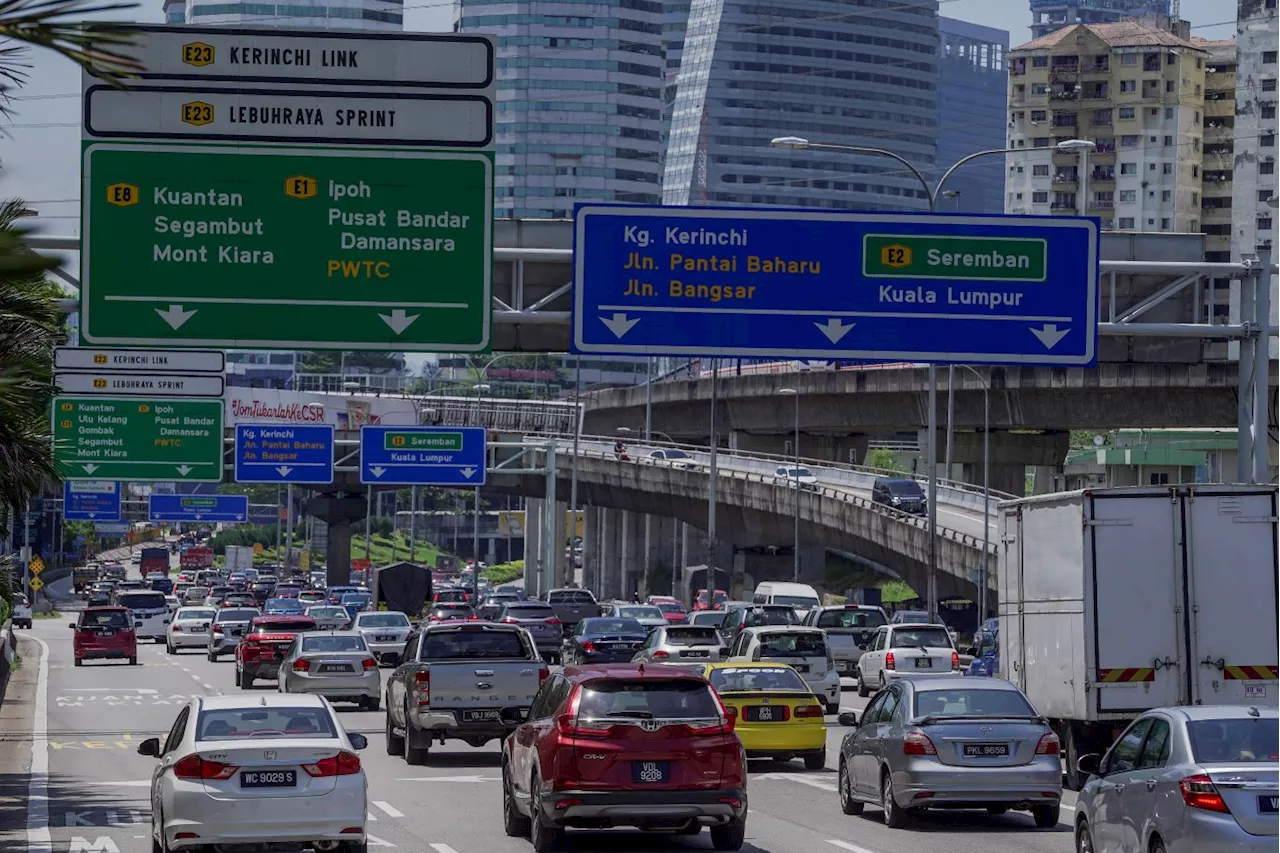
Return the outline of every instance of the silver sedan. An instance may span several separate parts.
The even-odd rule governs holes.
[[[1079,769],[1090,776],[1080,793],[1074,820],[1077,853],[1259,853],[1276,851],[1280,822],[1280,796],[1277,785],[1278,725],[1280,714],[1276,708],[1200,706],[1153,709],[1134,721],[1104,756],[1084,755],[1078,761]]]
[[[290,646],[280,664],[278,679],[278,692],[314,694],[323,696],[331,701],[351,701],[368,710],[378,710],[381,683],[377,662],[360,633],[355,631],[318,633],[310,632],[299,635]]]
[[[716,662],[727,658],[729,649],[725,647],[716,629],[710,626],[672,625],[653,629],[640,649],[632,658],[633,662],[654,663]]]
[[[351,619],[345,608],[339,605],[313,604],[306,608],[305,614],[315,620],[319,630],[345,630],[350,627]]]
[[[1014,684],[996,679],[962,680],[939,676],[904,676],[893,681],[869,703],[860,722],[852,713],[840,713],[840,723],[857,727],[844,737],[840,753],[838,785],[841,807],[846,814],[861,814],[866,803],[881,808],[887,826],[898,828],[929,809],[984,809],[996,815],[1010,809],[1030,811],[1037,827],[1050,828],[1058,824],[1062,788],[1058,738]]]

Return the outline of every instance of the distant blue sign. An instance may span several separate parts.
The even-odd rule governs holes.
[[[245,522],[248,518],[248,497],[240,495],[199,495],[153,494],[149,497],[149,520],[155,522]]]
[[[928,215],[579,204],[575,211],[573,349],[585,354],[780,358],[1087,366],[1096,361],[1099,247],[1097,220],[1072,217]]]
[[[121,519],[121,491],[119,483],[112,481],[69,481],[64,481],[64,492],[63,515],[65,520],[111,521]]]
[[[99,535],[117,536],[126,534],[128,530],[128,522],[124,521],[114,521],[106,522],[96,521],[94,525],[95,532]]]
[[[240,483],[283,483],[328,484],[334,480],[334,427],[330,425],[297,426],[293,425],[241,424],[236,426],[235,441],[235,464],[234,481]]]
[[[360,480],[362,484],[425,485],[447,486],[481,486],[485,484],[486,462],[486,429],[478,427],[366,426],[361,427],[360,464]]]

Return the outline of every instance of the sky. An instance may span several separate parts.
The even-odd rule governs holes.
[[[24,199],[39,215],[34,226],[43,234],[78,235],[80,108],[80,72],[72,63],[47,51],[34,48],[28,57],[28,83],[11,94],[11,117],[0,123],[7,135],[0,138],[0,197]],[[1010,34],[1012,47],[1028,40],[1030,15],[1027,0],[940,0],[939,11],[942,15],[992,27],[1007,28],[1018,22]],[[1193,24],[1193,33],[1208,38],[1227,38],[1234,35],[1235,0],[1182,0],[1182,16]],[[412,31],[450,31],[454,15],[450,0],[406,0],[406,29]],[[145,4],[116,19],[158,23],[162,21],[161,0],[145,0]],[[67,267],[76,269],[73,257]]]

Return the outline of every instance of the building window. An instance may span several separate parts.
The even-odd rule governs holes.
[[[1173,174],[1173,164],[1167,162],[1162,164],[1162,175],[1169,175]]]
[[[1156,473],[1154,472],[1149,474],[1149,485],[1156,486],[1161,486],[1168,485],[1170,481],[1170,476],[1167,472],[1161,473]]]
[[[1172,119],[1174,116],[1174,107],[1165,107],[1164,112],[1164,119]]]
[[[1133,217],[1120,217],[1118,221],[1119,223],[1118,227],[1122,230],[1133,230],[1135,226],[1135,221]]]
[[[1048,67],[1048,56],[1034,56],[1032,59],[1032,67]]]
[[[1176,91],[1176,81],[1169,80],[1165,84],[1165,93],[1172,93]]]
[[[1275,119],[1277,111],[1276,106],[1273,102],[1269,104],[1260,104],[1260,115],[1262,119]]]
[[[1171,230],[1171,220],[1168,218],[1161,218],[1161,230]]]
[[[1167,54],[1166,65],[1175,65],[1177,61],[1177,54],[1171,53]]]
[[[1042,96],[1047,94],[1048,90],[1047,84],[1040,83],[1032,84],[1031,94],[1034,96]]]
[[[1137,54],[1131,53],[1121,55],[1121,65],[1137,65]]]
[[[1140,141],[1140,137],[1137,135],[1122,135],[1120,143],[1121,147],[1135,147],[1139,145]]]
[[[1273,92],[1277,91],[1277,80],[1273,78],[1274,79],[1263,79],[1261,82],[1261,91],[1266,92]]]
[[[1118,117],[1122,120],[1135,118],[1135,109],[1132,107],[1118,107]]]
[[[1034,122],[1045,121],[1047,117],[1046,110],[1030,110],[1030,120]]]
[[[1268,231],[1272,230],[1273,223],[1271,217],[1260,217],[1257,219],[1256,226],[1258,231]]]
[[[1259,140],[1259,147],[1275,147],[1276,136],[1274,132],[1273,132],[1260,135]]]
[[[1137,174],[1137,164],[1132,162],[1121,163],[1121,168],[1120,175],[1132,175]]]
[[[1275,164],[1273,161],[1263,161],[1259,163],[1259,174],[1268,175],[1274,174]]]
[[[1136,80],[1122,80],[1120,83],[1120,93],[1131,93],[1136,91]]]
[[[1119,191],[1119,202],[1123,204],[1126,203],[1136,203],[1136,190],[1129,189],[1131,190],[1123,190]]]
[[[1167,189],[1161,191],[1161,202],[1167,202],[1171,201],[1172,197],[1172,191]]]
[[[1020,192],[1015,194],[1015,198],[1018,202],[1023,200],[1023,193]]]
[[[1192,205],[1194,206],[1199,204],[1199,192],[1192,192],[1191,197]],[[1191,230],[1195,230],[1194,228]]]
[[[1257,194],[1259,202],[1266,202],[1274,193],[1270,190],[1259,190]]]
[[[1163,139],[1163,145],[1167,147],[1173,145],[1174,137],[1171,135],[1165,135]]]
[[[1048,147],[1049,143],[1049,137],[1038,137],[1033,139],[1033,147],[1039,148]]]
[[[1263,51],[1263,64],[1277,64],[1277,51]]]
[[[1032,201],[1035,203],[1048,203],[1048,191],[1038,191],[1033,193],[1033,197]]]
[[[1033,176],[1040,177],[1045,177],[1049,176],[1050,166],[1047,164],[1033,165]]]
[[[1200,167],[1197,165],[1192,165],[1192,177],[1197,179],[1200,175]]]

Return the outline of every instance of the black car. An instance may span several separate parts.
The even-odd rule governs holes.
[[[927,508],[927,499],[924,491],[919,482],[909,478],[878,478],[873,482],[872,501],[905,512],[918,515],[925,515]]]
[[[634,619],[611,617],[591,617],[579,621],[563,642],[562,663],[567,666],[594,663],[627,663],[643,645],[648,635],[647,629]]]
[[[495,621],[501,613],[504,606],[508,603],[521,600],[517,594],[499,591],[487,595],[476,610],[478,616],[482,619],[489,621]]]

